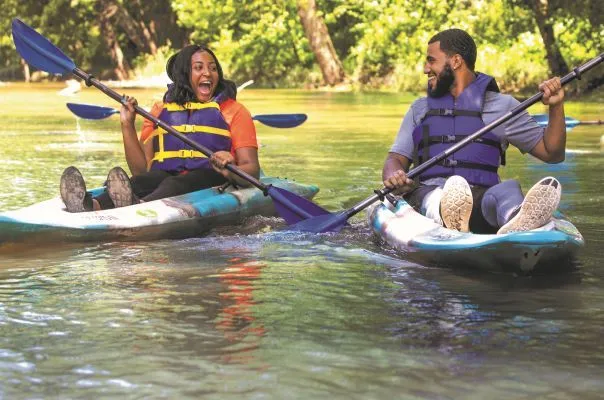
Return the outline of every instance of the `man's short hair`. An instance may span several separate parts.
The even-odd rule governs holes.
[[[429,40],[429,44],[436,42],[440,42],[440,49],[448,56],[452,56],[455,54],[460,54],[470,70],[474,70],[477,53],[476,44],[470,35],[462,29],[447,29],[436,34]]]

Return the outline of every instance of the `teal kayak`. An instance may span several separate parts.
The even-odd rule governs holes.
[[[396,250],[400,254],[411,259],[438,265],[520,274],[550,272],[571,264],[579,249],[583,247],[585,242],[581,234],[575,226],[558,212],[548,224],[535,230],[498,235],[465,233],[448,229],[417,212],[403,200],[399,200],[395,209],[387,203],[380,203],[368,210],[369,224],[381,242]]]
[[[21,242],[36,243],[47,242],[74,242],[171,239],[194,237],[208,232],[215,227],[238,224],[245,218],[253,216],[272,216],[276,214],[271,198],[255,188],[235,189],[231,187],[222,192],[215,188],[206,189],[179,196],[113,209],[90,212],[70,213],[66,211],[62,200],[58,197],[15,210],[0,213],[0,245]],[[259,179],[266,185],[271,185],[287,190],[310,200],[319,190],[317,186],[301,184],[286,179],[263,177]],[[99,193],[103,188],[92,189],[93,194]]]

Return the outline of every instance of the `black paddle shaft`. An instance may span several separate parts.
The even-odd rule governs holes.
[[[139,106],[134,106],[136,113],[151,121],[193,148],[200,151],[209,158],[213,153],[210,149],[192,140],[176,130],[172,127],[154,116]],[[100,90],[107,95],[122,104],[125,104],[125,97],[119,94],[99,81],[91,75],[76,67],[71,72],[83,80],[87,86],[93,86]],[[265,185],[251,175],[230,163],[225,166],[226,169],[249,182],[267,195],[270,188],[268,185]]]
[[[461,149],[469,143],[502,124],[542,99],[544,92],[539,92],[521,103],[505,114],[489,124],[432,158],[409,171],[407,175],[410,179],[420,174],[446,158]],[[578,67],[568,74],[561,78],[561,84],[564,85],[575,79],[581,79],[582,74],[604,61],[604,52],[598,56]],[[376,201],[383,198],[395,189],[385,187],[375,191],[375,195],[371,196],[354,206],[345,213],[348,219]]]

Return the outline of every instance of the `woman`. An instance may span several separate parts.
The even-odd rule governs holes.
[[[61,178],[61,196],[69,212],[79,212],[121,207],[182,194],[222,184],[229,181],[246,187],[248,183],[226,169],[226,165],[231,163],[252,176],[259,178],[258,148],[254,123],[248,110],[236,100],[236,85],[231,81],[224,79],[222,69],[214,53],[208,48],[190,44],[169,59],[166,68],[168,75],[173,82],[168,88],[162,101],[153,106],[151,113],[191,139],[213,151],[210,159],[149,121],[144,121],[141,134],[139,139],[135,127],[135,99],[127,97],[120,111],[120,118],[127,164],[133,176],[131,181],[121,167],[114,167],[108,174],[105,192],[94,198],[86,191],[83,177],[75,167],[67,167]]]

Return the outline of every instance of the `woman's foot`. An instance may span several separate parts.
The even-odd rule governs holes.
[[[554,212],[557,208],[559,204],[561,196],[561,184],[556,178],[550,177],[546,177],[535,184],[527,193],[525,197],[518,213],[504,225],[499,229],[498,234],[503,234],[518,231],[526,231],[538,228],[548,223],[551,219]]]
[[[119,167],[115,167],[109,171],[107,178],[107,191],[113,203],[116,208],[128,206],[139,203],[138,198],[134,195],[129,177],[123,169]]]
[[[464,177],[454,175],[448,178],[444,185],[440,205],[440,211],[443,225],[448,228],[463,232],[469,232],[469,223],[473,206],[473,198],[470,186]]]
[[[64,170],[60,180],[60,191],[61,197],[66,207],[67,211],[72,213],[88,211],[92,211],[93,207],[92,202],[92,198],[90,194],[86,192],[86,187],[83,177],[80,172],[76,167],[70,166]]]

